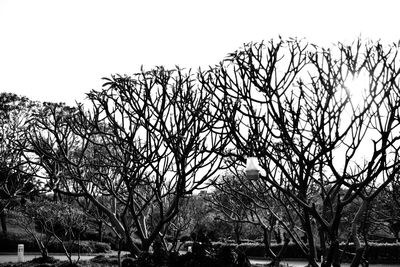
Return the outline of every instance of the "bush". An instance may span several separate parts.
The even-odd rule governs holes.
[[[19,233],[9,233],[6,235],[0,233],[0,251],[7,252],[16,252],[17,250],[18,244],[24,244],[24,250],[28,252],[34,252],[38,251],[37,245],[35,241],[31,238],[25,234]]]
[[[111,247],[110,244],[97,241],[88,241],[91,245],[93,249],[94,253],[106,253],[111,251]]]
[[[37,257],[39,258],[35,258],[30,261],[31,263],[38,264],[53,264],[58,262],[60,260],[53,258],[55,257],[46,257],[48,258]]]
[[[111,245],[111,249],[117,251],[119,246],[119,240],[116,238],[108,235],[103,238],[103,242],[108,243]],[[129,247],[126,241],[123,241],[120,249],[123,251],[129,251],[130,248]],[[133,243],[140,248],[142,247],[141,245],[141,241],[138,239],[133,239]]]
[[[6,235],[0,233],[0,251],[7,252],[16,252],[17,250],[18,244],[24,244],[24,250],[27,252],[39,252],[36,242],[30,237],[25,234],[10,233]],[[81,253],[105,253],[111,251],[111,247],[109,244],[96,241],[81,241],[79,247],[76,241],[76,243],[72,245],[72,252],[76,253],[80,250]],[[48,251],[51,253],[65,253],[60,243],[54,240],[48,244]],[[65,242],[68,249],[71,244],[70,242]]]
[[[102,255],[98,255],[90,260],[90,262],[101,264],[104,266],[107,266],[118,265],[118,260],[117,256],[105,257],[107,256]]]
[[[86,240],[101,241],[99,240],[99,236],[98,232],[94,231],[90,229],[87,230],[81,234],[81,240]],[[104,237],[102,238],[104,239]],[[104,240],[102,241],[104,242]]]
[[[366,254],[367,258],[370,263],[396,263],[400,262],[400,243],[369,243],[369,248]],[[231,249],[237,248],[238,250],[242,251],[249,257],[265,257],[265,251],[264,244],[258,243],[243,243],[238,245],[229,243],[216,242],[212,246],[216,249],[230,248]],[[300,248],[294,243],[290,243],[287,248],[287,249],[283,255],[283,258],[304,259],[305,257]],[[346,252],[343,259],[344,262],[350,262],[355,252],[354,244],[349,244],[346,248],[344,243],[339,246],[341,250],[346,249]],[[281,249],[282,245],[274,244],[270,246],[272,250],[276,253]],[[320,249],[318,248],[317,254],[321,255]]]
[[[223,249],[226,247],[231,249],[235,249],[239,246],[237,244],[231,243],[217,242],[213,242],[212,244],[214,249],[218,250]]]
[[[366,254],[367,260],[371,263],[396,263],[400,262],[400,243],[368,243],[369,247]],[[349,262],[352,258],[351,254],[355,254],[355,248],[353,244],[349,244],[346,248],[345,260]],[[339,249],[344,249],[346,244],[341,244]]]
[[[80,241],[79,243],[75,241],[71,241],[69,242],[64,242],[64,244],[69,251],[73,253],[105,253],[111,251],[111,247],[109,244],[96,241]],[[48,247],[49,252],[54,252],[63,253],[64,251],[62,247],[61,243],[53,241],[49,247],[49,249]]]
[[[216,258],[221,266],[229,266],[235,262],[237,258],[237,253],[236,255],[235,250],[230,247],[226,246],[222,246],[221,248],[217,250]]]
[[[125,258],[122,262],[122,264],[121,262],[122,267],[134,267],[135,265],[136,260],[132,258]]]
[[[175,267],[244,267],[250,267],[250,263],[243,254],[235,248],[227,247],[222,247],[219,249],[213,249],[206,244],[197,243],[193,243],[193,252],[189,252],[185,254],[181,255],[175,252],[172,253],[162,252],[162,247],[155,249],[154,254],[146,253],[142,253],[138,259],[125,258],[122,263],[122,267],[158,267],[162,266]],[[98,259],[102,262],[102,257]]]

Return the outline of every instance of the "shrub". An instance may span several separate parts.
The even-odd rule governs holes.
[[[106,253],[111,251],[111,247],[110,244],[102,242],[96,241],[88,241],[91,245],[93,249],[94,253]]]
[[[118,239],[110,236],[105,237],[107,238],[103,238],[103,242],[108,243],[111,245],[111,249],[117,251],[119,246],[119,242]],[[120,249],[124,251],[129,251],[130,247],[128,245],[124,240],[121,244],[121,248]],[[138,239],[134,238],[133,241],[134,244],[140,248],[142,247],[141,245],[141,241]]]
[[[370,263],[396,263],[400,262],[400,243],[369,243],[369,247],[366,254],[367,258]],[[264,257],[265,253],[265,249],[263,244],[259,243],[243,243],[238,245],[228,243],[216,242],[212,244],[215,249],[228,248],[236,248],[241,251],[242,251],[249,257]],[[305,257],[298,246],[293,243],[289,243],[288,247],[283,256],[283,258],[291,258],[304,259]],[[343,258],[343,262],[350,262],[355,252],[354,244],[349,244],[346,248],[345,244],[341,244],[340,247],[341,250],[346,249],[346,253],[345,253]],[[270,247],[276,253],[281,249],[281,245],[274,244]],[[318,255],[320,255],[320,250],[318,249]]]
[[[73,253],[105,253],[111,251],[111,247],[109,244],[96,241],[80,241],[79,243],[75,241],[71,241],[67,242],[64,242],[64,245]],[[61,243],[57,242],[52,242],[50,246],[49,247],[49,252],[64,252]]]
[[[373,243],[371,242],[367,251],[366,256],[370,263],[396,263],[400,262],[400,243]],[[346,252],[345,259],[346,261],[350,261],[352,258],[352,256],[355,252],[355,248],[353,244],[350,244],[345,248],[345,244],[341,244],[340,249],[346,248]]]
[[[25,252],[38,252],[38,248],[36,242],[29,236],[25,234],[18,233],[10,233],[6,235],[0,233],[0,251],[7,252],[16,252],[18,244],[24,244],[24,248]],[[109,244],[96,241],[80,241],[80,247],[77,243],[71,246],[72,252],[76,253],[80,250],[81,253],[105,253],[111,251],[111,247]],[[64,251],[60,243],[54,240],[48,244],[48,249],[50,253],[63,253]],[[71,242],[65,242],[68,248],[71,244]]]
[[[237,258],[237,253],[235,253],[234,249],[228,246],[221,246],[217,251],[216,258],[221,266],[229,266],[235,262]]]
[[[97,232],[93,230],[89,229],[87,230],[83,233],[81,235],[81,240],[86,240],[101,241],[99,240],[99,236],[98,232]],[[104,235],[103,237],[103,243],[104,241]]]
[[[226,247],[231,249],[235,249],[239,246],[237,244],[231,243],[217,242],[213,242],[212,244],[214,249],[218,250],[226,248]]]
[[[135,265],[136,260],[132,258],[125,258],[122,262],[122,264],[121,262],[122,267],[134,267]]]
[[[90,260],[90,262],[97,263],[97,264],[101,264],[103,266],[107,266],[118,265],[118,258],[117,256],[113,256],[107,257],[104,255],[98,255]]]
[[[31,263],[38,264],[51,264],[56,263],[60,260],[53,258],[55,257],[49,257],[45,258],[40,257],[36,258],[35,258],[30,261]]]
[[[34,252],[38,251],[37,245],[35,241],[30,237],[25,234],[19,233],[9,233],[6,235],[0,233],[0,251],[7,252],[16,252],[17,250],[18,244],[24,244],[24,250],[28,252]]]

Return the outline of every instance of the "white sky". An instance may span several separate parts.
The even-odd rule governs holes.
[[[325,46],[338,41],[351,41],[361,35],[362,38],[380,39],[385,42],[397,42],[400,38],[399,14],[400,1],[392,0],[363,1],[351,0],[344,1],[304,0],[283,1],[279,0],[264,1],[246,0],[241,1],[227,0],[204,0],[200,1],[182,0],[139,1],[117,0],[0,0],[0,91],[12,92],[24,95],[34,100],[65,102],[72,104],[75,100],[82,101],[85,93],[93,89],[100,89],[102,77],[109,76],[114,73],[131,74],[139,71],[141,65],[148,69],[157,65],[191,67],[214,65],[224,58],[227,53],[232,52],[247,42],[274,39],[279,34],[284,37],[305,37],[308,41]]]

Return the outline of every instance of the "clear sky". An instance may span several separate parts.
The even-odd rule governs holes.
[[[341,0],[332,1],[316,0],[270,0],[259,1],[253,0],[204,0],[200,1],[182,0],[139,0],[0,0],[0,92],[7,91],[27,96],[33,100],[52,101],[72,103],[76,100],[82,101],[87,91],[101,88],[101,78],[115,73],[128,74],[137,73],[142,65],[147,69],[157,65],[189,67],[194,68],[217,64],[226,54],[235,50],[247,42],[267,40],[278,36],[306,38],[310,42],[325,46],[338,41],[350,42],[359,36],[375,40],[380,39],[384,42],[397,42],[400,38],[400,1],[379,0],[375,1]]]

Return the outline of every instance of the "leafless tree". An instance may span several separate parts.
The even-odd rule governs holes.
[[[230,151],[224,155],[243,162],[246,155],[259,157],[261,168],[265,171],[260,178],[301,208],[301,227],[307,235],[306,255],[311,266],[318,266],[316,248],[319,242],[323,256],[321,266],[340,266],[339,229],[343,209],[360,197],[363,201],[353,219],[352,240],[357,248],[352,267],[360,263],[364,249],[357,235],[357,226],[367,205],[397,175],[399,167],[398,155],[399,143],[399,75],[397,45],[385,47],[378,43],[363,43],[359,40],[348,46],[339,44],[331,49],[323,49],[297,40],[279,41],[259,44],[250,44],[232,54],[216,68],[202,76],[202,83],[214,96],[216,112],[224,122],[224,129],[215,129],[222,137],[231,140]],[[360,79],[364,74],[366,78],[365,91],[357,92],[348,81]],[[362,95],[363,100],[359,103],[354,99],[355,95]],[[373,183],[380,185],[372,191],[367,186]]]
[[[38,161],[45,169],[53,187],[63,194],[86,197],[108,218],[108,222],[119,236],[127,241],[133,254],[137,255],[142,250],[147,251],[154,240],[160,236],[167,224],[173,220],[179,211],[179,205],[185,196],[203,187],[206,181],[220,169],[222,162],[213,151],[225,148],[224,141],[210,131],[219,123],[218,118],[210,111],[210,93],[202,89],[194,74],[178,69],[170,71],[160,67],[150,71],[143,71],[130,77],[117,75],[107,78],[102,90],[89,92],[90,111],[80,104],[76,112],[63,113],[53,106],[48,112],[49,116],[44,116],[38,119],[31,132],[31,144],[38,157]],[[109,197],[109,204],[105,205],[99,201],[99,196]],[[141,248],[137,247],[132,240],[133,235],[141,240]]]

